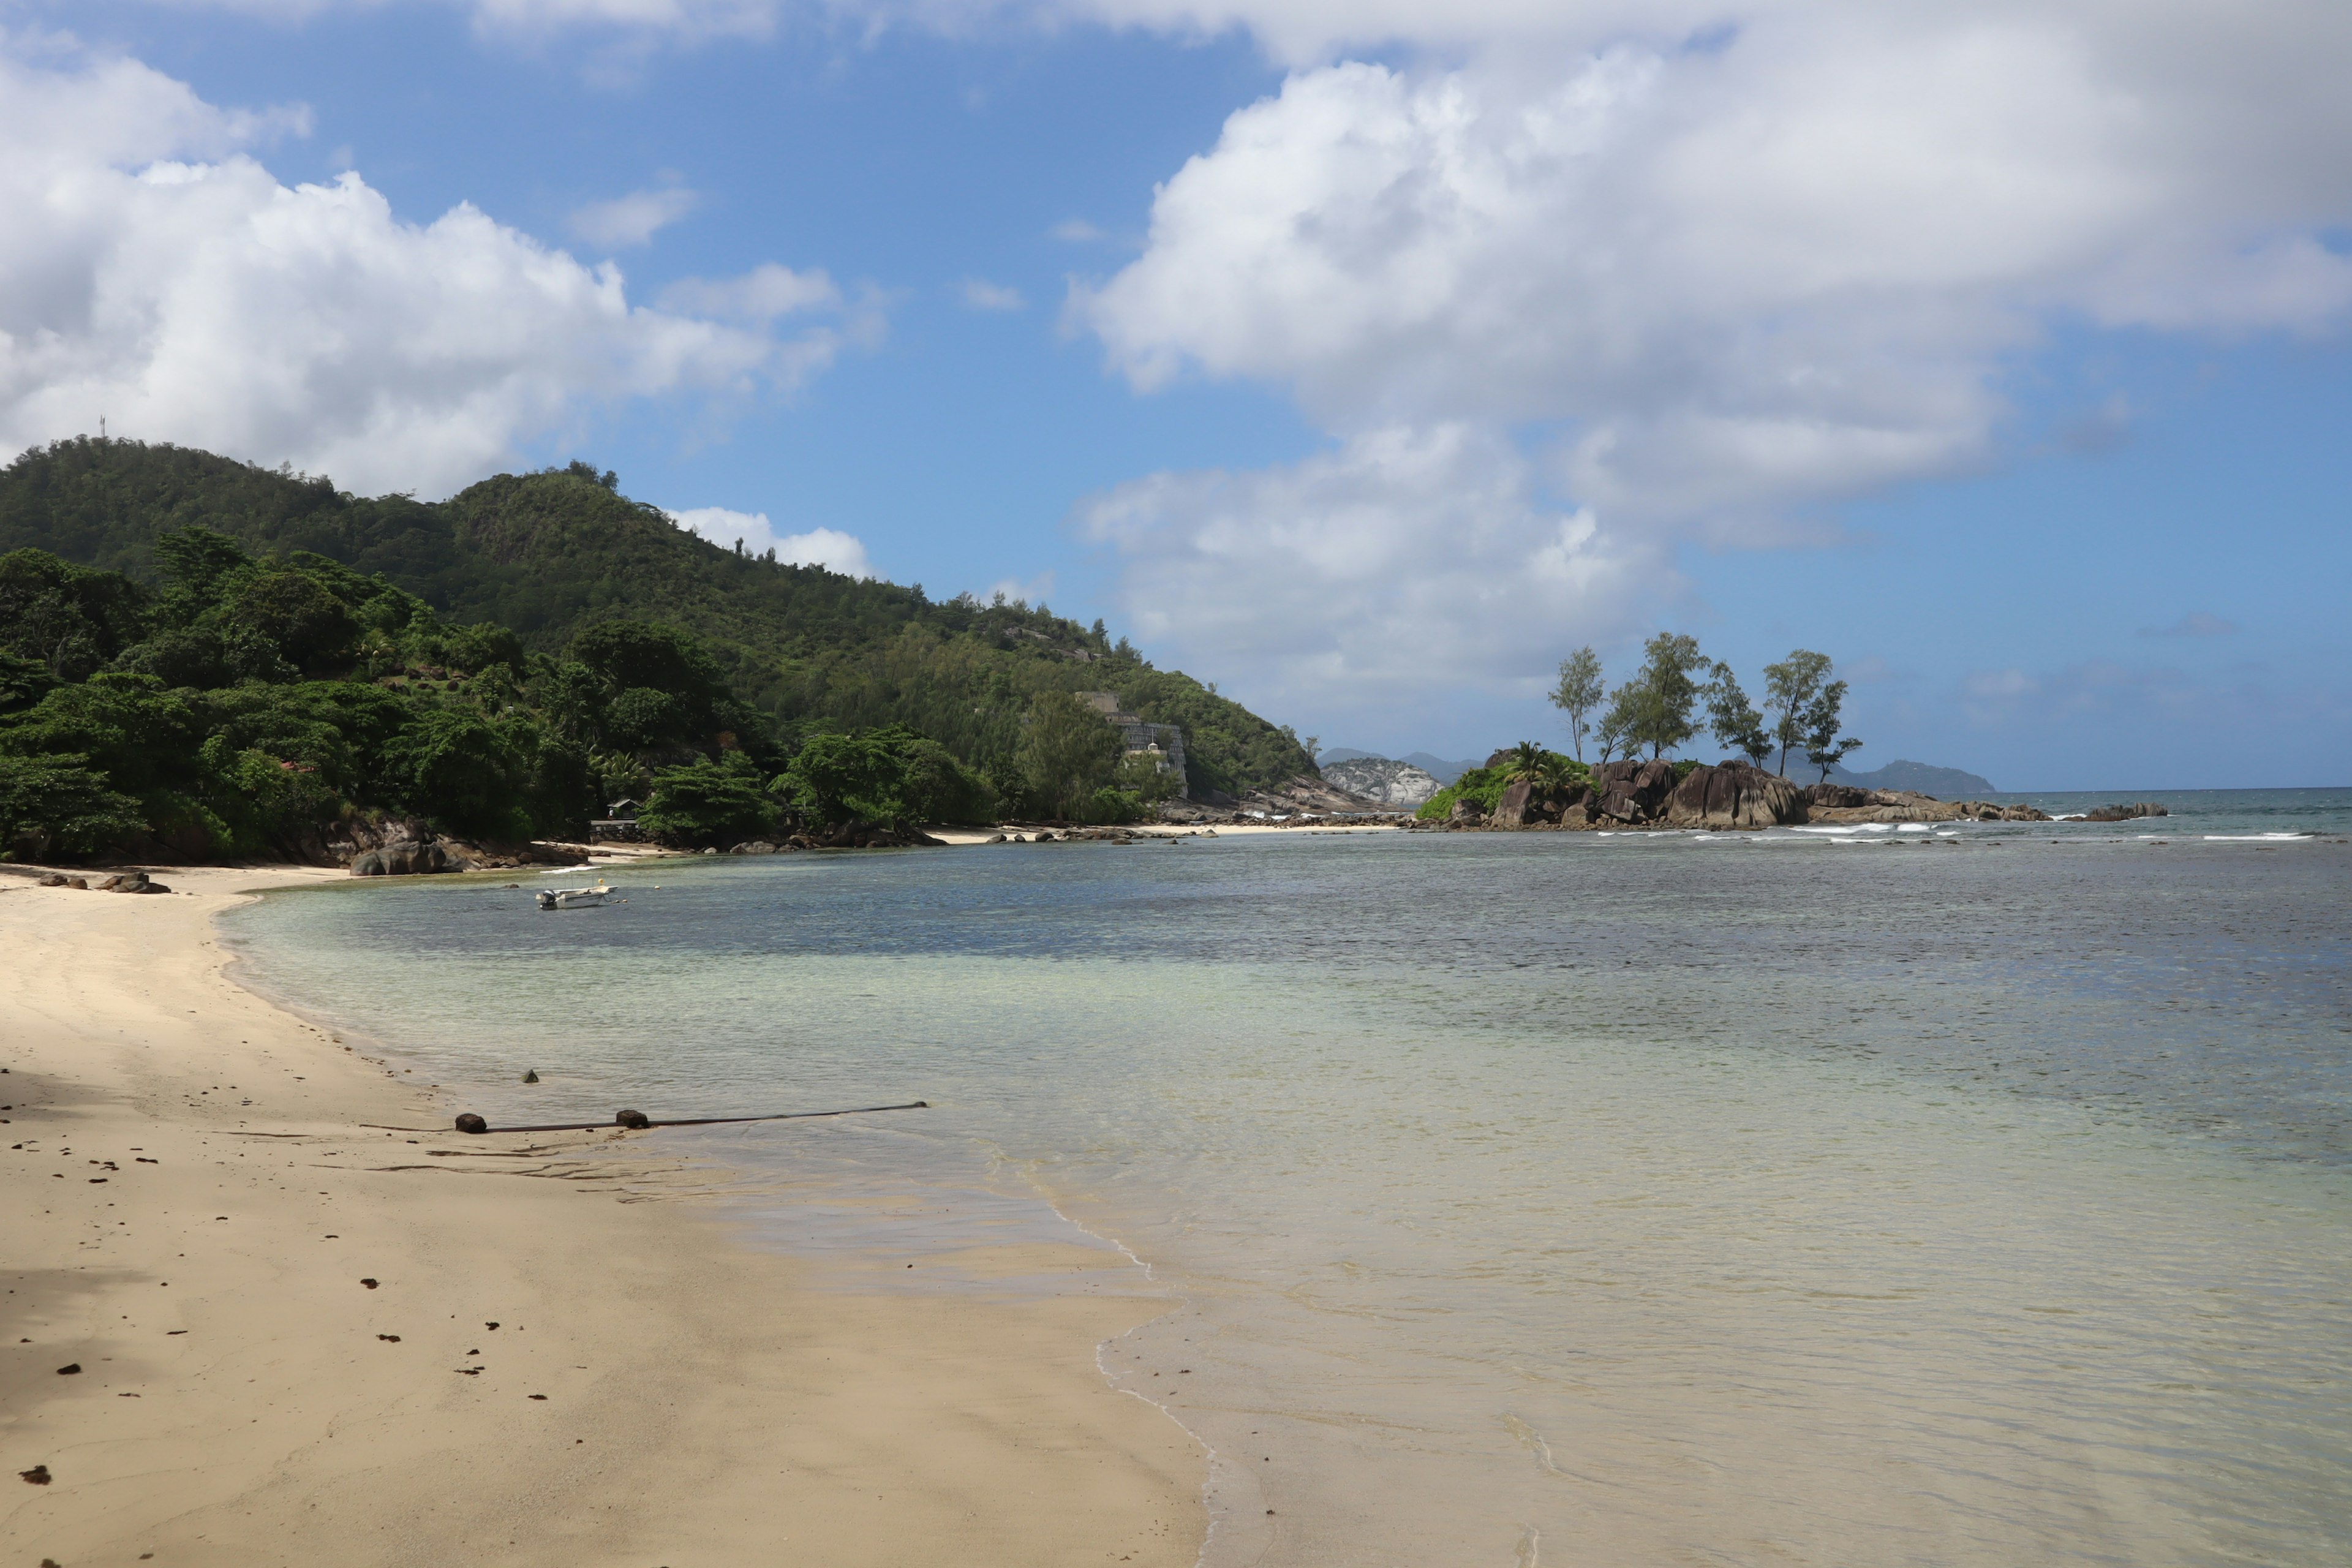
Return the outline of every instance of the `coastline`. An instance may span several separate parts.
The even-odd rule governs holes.
[[[625,1564],[1194,1563],[1206,1529],[1201,1447],[1156,1405],[1111,1388],[1096,1364],[1097,1347],[1167,1310],[1129,1264],[1080,1249],[1020,1248],[1023,1272],[1054,1271],[1086,1287],[1025,1300],[842,1289],[820,1263],[754,1250],[643,1139],[617,1132],[467,1140],[425,1090],[230,980],[211,921],[250,892],[338,876],[333,870],[171,868],[171,896],[92,894],[0,876],[0,930],[20,982],[0,1005],[7,1205],[0,1429],[9,1471],[46,1470],[47,1484],[11,1483],[0,1526],[28,1561],[158,1563]]]

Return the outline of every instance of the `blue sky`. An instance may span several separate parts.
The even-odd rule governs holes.
[[[1838,659],[1863,768],[1900,756],[1974,769],[2009,788],[2169,788],[2352,783],[2352,633],[2347,633],[2352,174],[2338,83],[2352,34],[2301,6],[2253,5],[2223,37],[2193,6],[1985,5],[1957,21],[1830,4],[1323,5],[1313,0],[811,6],[781,0],[83,0],[0,4],[0,200],[22,226],[0,258],[0,433],[17,447],[95,426],[331,473],[349,488],[443,493],[498,469],[584,456],[709,529],[950,593],[1005,588],[1133,636],[1144,650],[1331,744],[1464,756],[1559,729],[1541,695],[1551,664],[1590,641],[1621,679],[1653,630],[1688,630],[1748,679],[1795,645]]]

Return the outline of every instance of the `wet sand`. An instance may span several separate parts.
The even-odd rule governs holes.
[[[822,1265],[741,1247],[698,1173],[637,1134],[464,1137],[417,1079],[243,991],[226,975],[209,921],[247,888],[290,885],[326,872],[170,869],[168,897],[44,889],[0,874],[0,934],[10,980],[0,998],[0,1535],[26,1564],[368,1564],[1192,1563],[1204,1529],[1199,1447],[1156,1407],[1106,1384],[1095,1348],[1167,1308],[1125,1262],[1080,1247],[1018,1266],[1065,1275],[1071,1288],[1036,1301],[848,1289]]]

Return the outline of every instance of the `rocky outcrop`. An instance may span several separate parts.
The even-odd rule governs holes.
[[[1676,784],[1673,764],[1663,760],[1632,761],[1605,763],[1591,771],[1594,798],[1591,812],[1591,817],[1624,824],[1644,823],[1655,819]]]
[[[2168,809],[2161,804],[2143,802],[2135,804],[2117,804],[2105,806],[2085,815],[2082,820],[2095,823],[2107,823],[2168,816]]]
[[[1443,786],[1434,776],[1412,763],[1384,758],[1368,756],[1324,764],[1320,770],[1324,783],[1340,790],[1392,809],[1413,809],[1427,802]]]
[[[1806,787],[1804,793],[1809,805],[1815,807],[1847,809],[1871,805],[1872,791],[1866,789],[1829,782],[1821,782]]]
[[[395,842],[355,855],[349,865],[350,875],[363,877],[454,873],[468,868],[463,858],[436,839]]]
[[[1690,828],[1742,829],[1804,824],[1810,816],[1805,794],[1789,780],[1738,763],[1695,768],[1675,785],[1666,798],[1660,817],[1667,826]]]
[[[1382,803],[1336,787],[1318,777],[1300,773],[1279,786],[1250,790],[1240,801],[1240,809],[1246,815],[1262,814],[1268,816],[1286,816],[1302,814],[1345,814],[1377,813],[1386,809]]]
[[[1944,802],[1908,792],[1870,792],[1867,804],[1851,807],[1814,806],[1811,820],[1822,825],[1927,823],[1969,820],[2040,822],[2051,820],[2047,815],[2031,806],[1979,802]]]

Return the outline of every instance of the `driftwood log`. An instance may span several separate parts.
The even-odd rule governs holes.
[[[654,1120],[635,1110],[621,1109],[610,1123],[586,1123],[542,1124],[493,1129],[482,1116],[468,1112],[456,1117],[457,1131],[476,1134],[495,1131],[506,1132],[545,1132],[563,1131],[593,1131],[614,1125],[632,1130],[752,1122],[777,1120],[820,1118],[929,1108],[927,1101],[919,1100],[899,1104],[827,1110],[692,1119]]]

